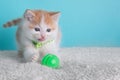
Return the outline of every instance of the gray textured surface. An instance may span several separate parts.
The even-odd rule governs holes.
[[[0,54],[0,80],[120,80],[120,48],[63,48],[61,51],[62,60],[61,61],[61,68],[59,69],[52,69],[41,65],[37,63],[23,63],[21,58],[18,58],[16,52],[17,51],[1,51]]]

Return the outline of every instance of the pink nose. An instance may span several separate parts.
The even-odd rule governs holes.
[[[41,35],[41,38],[44,39],[45,39],[45,35]]]

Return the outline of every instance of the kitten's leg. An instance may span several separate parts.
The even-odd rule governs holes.
[[[18,41],[17,40],[18,52],[18,57],[23,57],[23,51],[22,47]]]
[[[24,54],[23,54],[26,61],[27,62],[37,62],[39,58],[39,52],[35,49],[31,47],[26,47],[28,48],[25,48]]]
[[[23,57],[23,51],[22,50],[18,50],[18,57]]]

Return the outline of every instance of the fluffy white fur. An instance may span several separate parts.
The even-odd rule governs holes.
[[[59,45],[60,41],[60,36],[58,40],[58,37],[57,37],[60,32],[58,25],[58,21],[56,21],[56,25],[57,27],[54,31],[48,32],[46,32],[46,30],[48,26],[48,24],[47,26],[44,22],[44,16],[42,16],[42,20],[39,25],[36,25],[36,27],[42,26],[40,28],[41,31],[40,32],[36,32],[34,29],[30,29],[28,26],[30,22],[24,17],[19,25],[17,32],[17,36],[19,36],[19,39],[17,41],[18,46],[18,50],[23,53],[23,57],[24,57],[26,62],[27,62],[36,61],[34,62],[41,60],[43,56],[47,54],[48,53],[52,53],[56,55],[60,58],[60,56],[58,54]],[[50,43],[46,45],[45,45],[40,48],[35,48],[35,47],[32,42],[33,40],[36,41],[38,41],[36,40],[40,37],[41,33],[47,35],[46,38],[46,40],[42,42],[48,41],[50,40],[54,40],[55,41]],[[32,14],[27,14],[27,15],[30,19],[30,15]],[[59,18],[59,14],[58,16],[55,15],[54,17],[56,16],[56,18]]]

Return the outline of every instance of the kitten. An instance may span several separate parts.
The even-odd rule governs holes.
[[[59,48],[59,46],[61,38],[61,34],[58,23],[59,21],[60,12],[50,12],[42,10],[31,10],[29,9],[25,11],[24,16],[25,17],[14,20],[10,22],[6,22],[8,23],[4,24],[4,27],[9,27],[14,25],[18,25],[18,28],[16,34],[16,38],[18,46],[18,54],[22,56],[23,56],[27,63],[28,62],[35,62],[41,60],[42,57],[48,53],[52,53],[56,55],[57,55]]]

